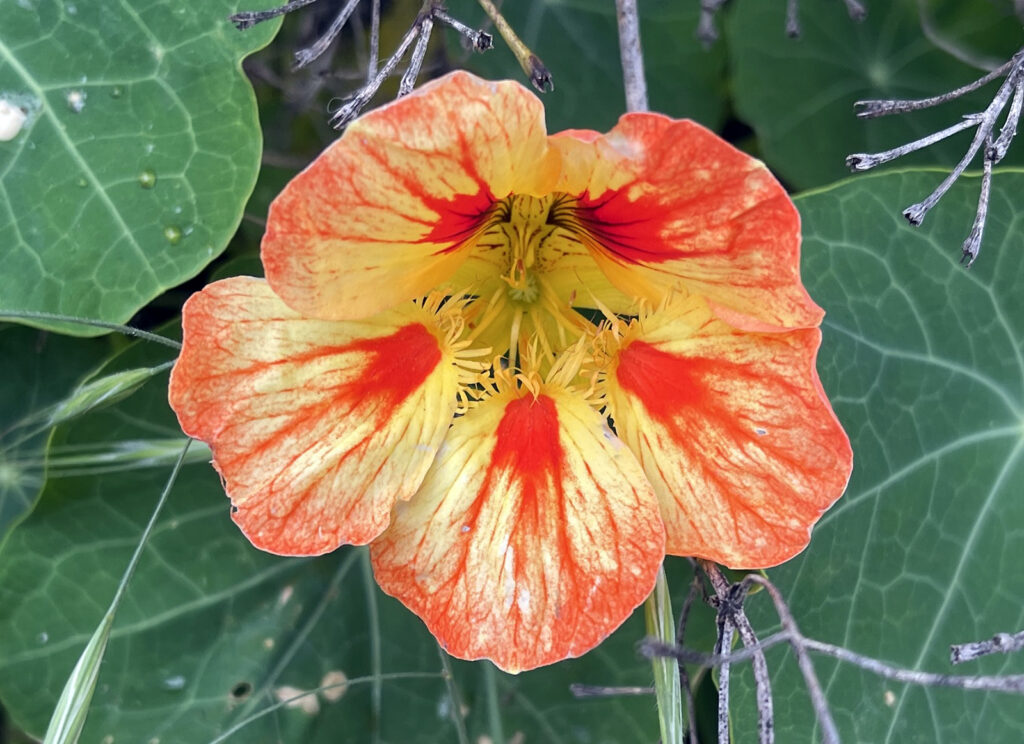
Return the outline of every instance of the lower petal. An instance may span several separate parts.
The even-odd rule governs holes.
[[[782,563],[803,549],[809,541],[810,528],[844,490],[853,464],[849,441],[833,413],[814,369],[821,333],[813,328],[777,334],[743,333],[713,319],[705,304],[691,301],[687,309],[666,320],[652,316],[641,331],[626,339],[608,379],[608,402],[620,436],[638,456],[659,497],[667,530],[667,553],[705,558],[736,568],[761,568]]]
[[[451,422],[456,398],[456,371],[446,356],[429,312],[412,304],[361,322],[335,322],[305,319],[288,308],[262,280],[238,277],[212,284],[186,302],[183,315],[184,347],[170,379],[170,401],[186,434],[208,442],[234,507],[233,517],[255,546],[277,554],[318,555],[344,544],[366,544],[386,528],[394,501],[409,498],[417,489]]]
[[[379,585],[418,614],[449,653],[465,659],[488,658],[508,672],[524,670],[585,653],[612,632],[650,592],[663,555],[664,534],[654,494],[633,456],[608,429],[603,418],[581,398],[558,390],[534,396],[510,391],[491,397],[457,421],[418,494],[410,502],[397,505],[392,526],[371,546],[374,569]]]

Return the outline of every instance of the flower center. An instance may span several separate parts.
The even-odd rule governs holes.
[[[583,229],[576,214],[578,200],[564,193],[554,193],[542,196],[512,194],[493,205],[467,259],[448,285],[453,294],[471,298],[466,308],[466,340],[478,348],[487,348],[513,371],[524,370],[525,356],[531,355],[535,363],[526,365],[546,376],[566,351],[594,330],[591,320],[576,307],[592,307],[592,300],[601,303],[613,291],[615,307],[631,301],[611,288],[583,240]]]
[[[499,232],[507,248],[505,271],[502,278],[508,284],[508,296],[516,302],[529,304],[537,301],[542,292],[537,275],[545,270],[544,251],[545,245],[559,228],[559,224],[554,220],[555,212],[552,208],[565,199],[553,195],[541,198],[524,195],[512,195],[500,202],[497,213],[497,223],[493,229]]]

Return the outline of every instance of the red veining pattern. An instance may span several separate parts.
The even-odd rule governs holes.
[[[674,428],[673,420],[682,410],[700,405],[705,401],[705,390],[700,378],[709,371],[712,364],[709,360],[688,359],[671,355],[643,341],[635,340],[620,352],[618,369],[616,375],[621,386],[641,400],[652,416],[668,427]]]
[[[441,352],[436,338],[424,325],[416,323],[405,326],[393,334],[384,337],[364,339],[352,343],[344,350],[370,353],[372,358],[358,379],[353,381],[345,390],[344,395],[358,401],[374,395],[383,403],[382,419],[387,419],[395,408],[420,387],[441,361]]]
[[[437,251],[435,255],[443,255],[459,249],[464,243],[481,229],[486,218],[496,201],[495,197],[482,182],[478,191],[471,195],[457,195],[451,199],[443,199],[422,194],[418,196],[428,208],[439,214],[441,218],[419,242],[449,244],[445,249]]]
[[[255,545],[279,554],[306,555],[323,553],[343,543],[365,544],[385,529],[396,492],[369,493],[348,474],[364,459],[375,460],[389,428],[395,426],[396,409],[421,388],[443,358],[437,339],[423,324],[411,323],[384,337],[359,339],[345,344],[310,346],[278,362],[243,363],[229,371],[207,358],[212,352],[222,359],[244,352],[231,337],[234,324],[221,324],[204,312],[207,308],[196,307],[186,315],[186,338],[193,339],[176,370],[171,396],[185,432],[210,443],[216,467],[223,476],[228,493],[239,507],[232,516]],[[352,373],[335,385],[295,390],[295,406],[288,411],[273,409],[272,425],[253,429],[248,424],[265,418],[273,397],[288,391],[286,378],[279,378],[275,368],[315,363],[319,359],[330,359],[326,366],[333,371],[348,368]],[[371,424],[359,439],[321,464],[322,470],[315,479],[305,480],[299,462],[339,432],[357,427],[365,421]]]
[[[663,262],[694,254],[684,252],[662,237],[669,213],[665,206],[650,198],[636,201],[628,200],[626,190],[622,189],[593,200],[587,191],[578,198],[576,216],[587,232],[591,234],[610,255],[624,262],[653,264]]]
[[[557,411],[554,401],[546,395],[541,395],[534,399],[529,396],[510,401],[496,431],[496,442],[488,472],[481,490],[481,494],[488,494],[496,472],[511,472],[522,485],[522,495],[524,502],[533,502],[548,489],[549,480],[560,485],[564,454],[561,446]]]

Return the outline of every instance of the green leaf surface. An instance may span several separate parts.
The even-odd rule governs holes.
[[[57,336],[36,330],[7,324],[0,324],[0,544],[14,523],[32,507],[45,479],[44,455],[50,430],[49,421],[52,408],[75,388],[78,382],[109,353],[108,345]]]
[[[999,655],[953,669],[949,662],[949,644],[977,641],[1024,627],[1024,574],[1019,567],[1024,548],[1024,287],[1019,196],[1024,190],[1024,172],[1008,171],[996,173],[985,246],[972,270],[959,266],[959,240],[973,220],[979,179],[963,179],[919,229],[906,226],[899,209],[931,190],[942,173],[909,171],[856,179],[797,199],[804,226],[804,278],[813,297],[827,310],[819,365],[825,387],[853,443],[856,464],[847,494],[821,519],[806,553],[769,573],[789,601],[803,634],[911,669],[960,674],[1024,673],[1024,657]],[[1024,730],[1024,707],[1017,696],[905,686],[819,656],[814,662],[844,741],[883,744],[1019,741]],[[771,651],[779,741],[810,741],[815,722],[802,679],[788,651]],[[737,741],[752,741],[754,701],[748,677],[746,687],[734,688],[734,715],[741,725]],[[763,592],[749,601],[753,622],[765,635],[779,626]]]
[[[363,549],[347,549],[311,560],[279,558],[254,550],[230,521],[229,503],[212,468],[203,463],[184,466],[116,618],[82,741],[201,744],[210,742],[268,707],[344,674],[349,680],[381,674],[414,673],[427,676],[351,685],[339,700],[314,695],[316,710],[284,706],[249,723],[224,740],[230,742],[450,742],[456,739],[436,644],[418,619],[375,587]],[[49,480],[36,511],[13,531],[0,554],[0,697],[16,723],[37,736],[44,728],[66,677],[104,611],[169,473],[169,463],[162,467],[135,468]],[[572,698],[569,684],[650,686],[651,664],[635,655],[634,644],[645,634],[640,610],[602,646],[582,658],[518,676],[503,675],[488,664],[459,662],[453,664],[471,740],[515,741],[520,731],[526,742],[611,742],[656,740],[658,727],[652,697]],[[111,448],[141,439],[183,441],[166,403],[166,377],[154,378],[130,399],[59,428],[53,442],[58,452],[82,446]],[[116,359],[105,372],[160,364],[174,352],[152,344],[138,344]],[[685,589],[692,573],[681,560],[669,568],[672,586]],[[708,648],[710,623],[688,642]]]
[[[585,0],[537,0],[533,2],[507,2],[501,9],[519,36],[551,71],[556,89],[543,95],[549,133],[571,128],[610,129],[625,110],[625,105],[614,3]],[[700,9],[696,3],[683,3],[672,0],[651,0],[639,4],[641,19],[641,39],[644,51],[651,109],[678,118],[691,118],[715,130],[722,123],[725,114],[724,81],[725,54],[720,47],[707,52],[694,39]],[[485,27],[495,35],[495,48],[481,55],[460,50],[457,35],[448,35],[455,63],[486,77],[513,79],[529,83],[505,42],[489,26],[475,2],[460,0],[450,4],[456,16],[467,23]]]
[[[280,21],[272,21],[241,34],[226,19],[238,6],[237,0],[210,0],[186,5],[155,0],[120,0],[116,2],[60,2],[56,0],[2,0],[3,21],[0,25],[0,98],[20,107],[29,115],[18,136],[0,144],[0,301],[2,309],[46,311],[123,323],[157,294],[193,275],[220,253],[235,230],[257,174],[261,143],[254,96],[240,68],[241,58],[270,41]],[[96,334],[96,329],[64,325],[59,330],[75,334]]]
[[[862,24],[850,20],[843,2],[821,1],[800,3],[801,38],[793,40],[784,35],[785,3],[743,1],[732,4],[726,26],[737,114],[758,133],[762,158],[794,188],[803,189],[823,185],[850,174],[844,163],[847,154],[885,151],[958,123],[963,115],[982,111],[990,102],[999,84],[995,82],[970,96],[932,109],[871,120],[855,119],[854,101],[875,98],[920,98],[938,95],[981,77],[986,72],[964,63],[951,53],[997,65],[1009,59],[1021,45],[1021,27],[1009,3],[984,0],[939,0],[925,3],[938,36],[930,40],[922,29],[918,0],[896,0],[868,3],[869,15]],[[963,156],[974,133],[971,129],[901,161],[906,165],[953,165]],[[1024,156],[1011,149],[1007,162],[1024,163]]]

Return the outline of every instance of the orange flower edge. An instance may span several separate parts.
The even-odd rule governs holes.
[[[814,369],[821,313],[799,283],[799,220],[790,200],[764,167],[696,124],[652,114],[629,114],[607,135],[579,129],[547,136],[540,101],[522,86],[453,73],[363,117],[282,192],[271,208],[262,253],[268,281],[239,278],[214,283],[184,307],[184,349],[172,375],[170,399],[185,432],[209,443],[242,529],[257,547],[284,554],[319,554],[343,544],[368,544],[380,586],[416,612],[450,653],[463,658],[488,658],[511,672],[585,653],[615,629],[649,593],[665,552],[709,558],[736,567],[765,567],[787,559],[806,546],[811,526],[844,489],[852,465],[848,441],[831,410]]]

